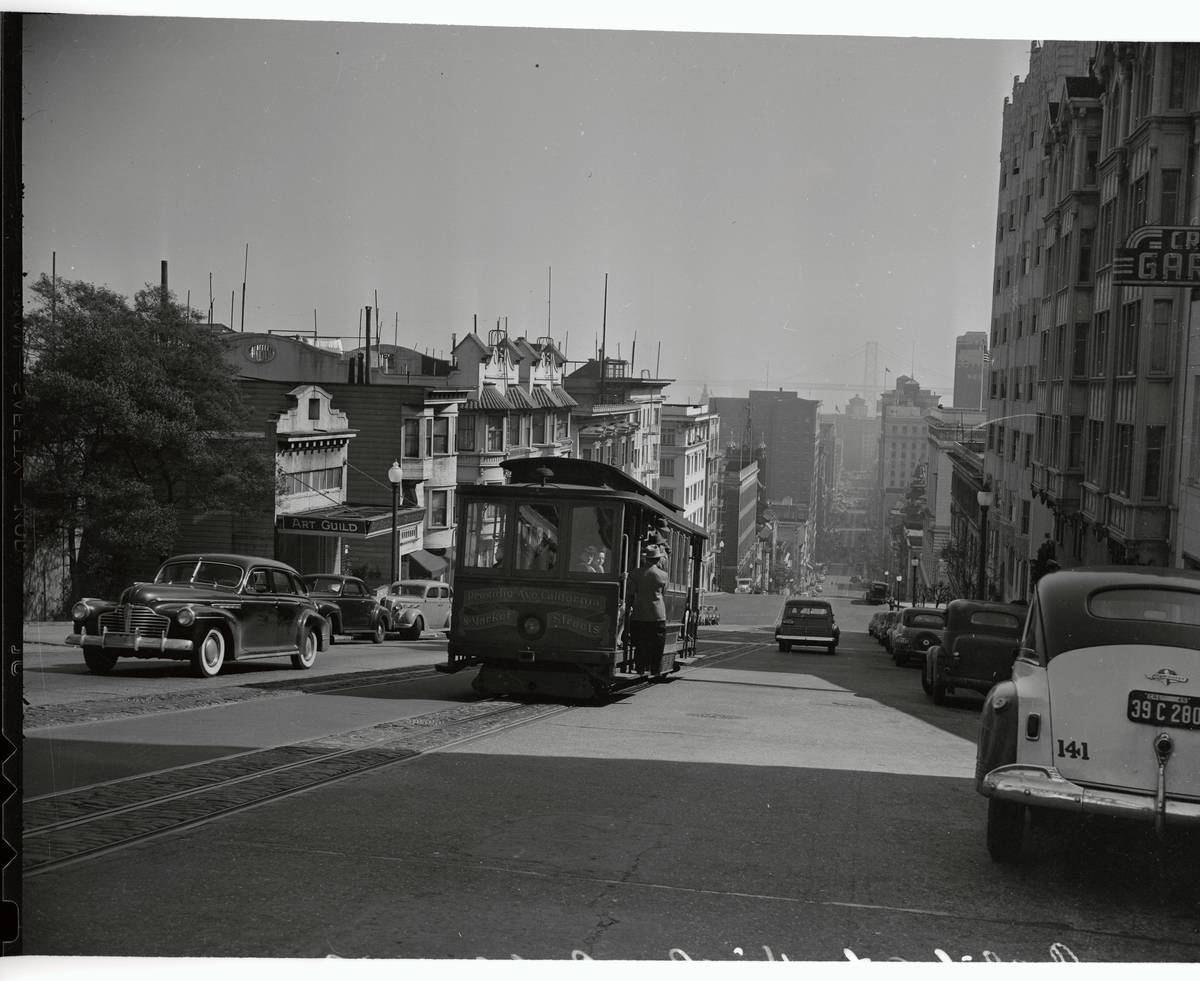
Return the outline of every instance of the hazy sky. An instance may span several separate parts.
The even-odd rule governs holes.
[[[989,326],[1002,102],[1028,67],[1029,42],[119,17],[62,14],[28,17],[24,50],[25,267],[32,277],[49,270],[55,252],[59,276],[106,284],[126,296],[157,279],[166,258],[171,289],[207,312],[211,272],[214,320],[239,325],[245,248],[249,245],[245,330],[312,330],[356,339],[361,309],[378,299],[385,340],[443,352],[478,319],[481,333],[505,317],[511,334],[554,335],[574,360],[589,356],[602,327],[606,273],[609,352],[629,355],[636,332],[636,367],[658,372],[681,381],[670,395],[692,398],[706,379],[720,395],[776,384],[840,404],[853,392],[805,391],[805,383],[863,382],[865,343],[879,343],[878,375],[914,371],[923,386],[951,392],[954,337]]]

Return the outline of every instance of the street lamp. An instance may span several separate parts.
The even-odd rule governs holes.
[[[977,492],[977,501],[980,511],[980,537],[978,567],[978,598],[986,601],[986,564],[988,511],[994,502],[994,494],[989,483],[985,484],[983,488]]]
[[[910,589],[910,605],[916,605],[916,598],[915,591],[916,587],[917,569],[920,561],[918,555],[912,555],[911,560]]]
[[[896,578],[896,586],[894,594],[894,597],[898,608],[901,604],[902,588],[903,576],[897,573]]]
[[[398,461],[394,461],[388,471],[388,478],[392,488],[392,523],[391,546],[391,560],[389,584],[399,579],[398,558],[398,530],[397,526],[398,516],[398,492],[401,484],[402,470]]]

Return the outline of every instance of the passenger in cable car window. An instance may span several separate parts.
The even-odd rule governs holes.
[[[589,544],[583,548],[580,554],[572,568],[572,571],[594,573],[600,571],[597,567],[597,550],[595,545]]]
[[[630,635],[635,651],[635,663],[639,673],[659,670],[666,640],[666,610],[664,593],[668,582],[668,573],[660,566],[664,554],[658,545],[650,543],[643,547],[642,565],[630,575],[627,597],[627,607]]]

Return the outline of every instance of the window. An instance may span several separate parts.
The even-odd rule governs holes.
[[[1106,350],[1109,316],[1108,311],[1100,311],[1095,316],[1095,330],[1092,340],[1092,375],[1096,377],[1103,377],[1106,372]]]
[[[1098,247],[1100,256],[1099,261],[1100,265],[1108,265],[1111,261],[1113,255],[1114,241],[1114,224],[1115,200],[1109,200],[1102,206],[1100,214]]]
[[[1097,166],[1099,154],[1099,147],[1098,138],[1090,137],[1087,141],[1085,155],[1084,186],[1091,187],[1096,186],[1097,176]]]
[[[459,451],[468,452],[474,452],[476,447],[475,416],[468,414],[459,414],[456,430],[456,447]]]
[[[1033,438],[1032,434],[1026,434],[1024,444],[1024,466],[1028,468],[1031,464]]]
[[[1192,399],[1193,411],[1191,431],[1189,482],[1193,485],[1200,485],[1200,376],[1194,376],[1192,380]]]
[[[556,570],[559,543],[560,511],[558,504],[520,504],[517,509],[516,548],[513,567],[518,570],[547,572]]]
[[[507,433],[506,446],[511,447],[521,446],[521,416],[515,413],[507,416],[506,425]]]
[[[538,412],[533,415],[532,430],[532,444],[544,444],[548,442],[547,437],[547,420],[545,412]]]
[[[557,414],[555,425],[555,438],[558,440],[566,440],[569,436],[569,413],[564,413]]]
[[[1092,278],[1091,274],[1093,262],[1093,247],[1094,229],[1084,228],[1080,230],[1079,245],[1079,255],[1077,281],[1085,284],[1091,282]]]
[[[615,548],[618,536],[617,512],[614,508],[577,505],[571,509],[571,531],[570,546],[573,554],[570,571],[596,575],[611,573],[615,566]]]
[[[1137,120],[1143,120],[1150,114],[1152,106],[1154,67],[1153,49],[1149,49],[1142,58],[1136,82],[1137,102]]]
[[[1129,497],[1133,442],[1133,426],[1125,424],[1119,424],[1115,426],[1113,443],[1110,487],[1111,491],[1126,497]]]
[[[1143,175],[1134,182],[1131,189],[1128,226],[1130,231],[1139,228],[1147,223],[1147,177]]]
[[[1140,300],[1124,305],[1124,317],[1119,340],[1115,366],[1115,370],[1118,375],[1124,375],[1135,374],[1137,369],[1137,357],[1140,322]]]
[[[450,451],[449,417],[441,416],[433,419],[433,454],[447,455]]]
[[[410,418],[403,421],[402,455],[406,458],[418,458],[420,454],[420,418]]]
[[[1031,502],[1026,500],[1022,500],[1021,505],[1020,534],[1028,534],[1030,527],[1030,520]],[[977,614],[972,618],[972,622],[979,622],[974,618],[982,614]],[[1016,618],[1007,618],[1012,620],[1014,627],[1016,624]]]
[[[425,456],[428,458],[433,456],[433,420],[425,417],[422,421],[425,445]]]
[[[284,484],[283,493],[287,495],[334,490],[342,488],[343,482],[343,469],[341,466],[308,471],[303,471],[284,474]]]
[[[432,490],[429,499],[428,523],[431,527],[440,528],[449,527],[449,490]]]
[[[1082,416],[1071,416],[1069,422],[1067,457],[1067,469],[1074,471],[1081,470],[1083,465],[1083,430],[1084,420]]]
[[[1055,330],[1055,346],[1053,370],[1054,368],[1053,378],[1060,379],[1064,376],[1066,366],[1065,361],[1066,329],[1066,324],[1061,324]]]
[[[1083,377],[1086,373],[1086,359],[1089,325],[1085,322],[1074,324],[1071,372],[1071,377]]]
[[[1170,169],[1161,171],[1160,214],[1159,223],[1167,226],[1176,225],[1179,221],[1180,187],[1181,171],[1177,169]]]
[[[466,526],[462,559],[464,566],[474,568],[490,568],[503,565],[505,533],[509,514],[509,505],[477,501],[471,501],[466,508],[465,517]]]
[[[1180,43],[1173,43],[1171,52],[1169,72],[1168,99],[1167,109],[1185,109],[1186,76],[1188,46]]]
[[[1103,423],[1095,420],[1088,420],[1088,441],[1086,467],[1086,479],[1099,485],[1102,475]]]
[[[1162,485],[1162,476],[1163,454],[1165,438],[1165,426],[1147,426],[1146,433],[1145,466],[1143,486],[1143,497],[1153,499],[1157,498],[1161,495]]]
[[[486,439],[486,448],[488,452],[498,452],[504,450],[504,416],[497,414],[489,414],[485,417]]]
[[[321,417],[321,402],[320,398],[310,398],[308,401],[308,419],[311,421],[318,421]]]
[[[1168,340],[1173,304],[1172,299],[1156,299],[1153,303],[1148,370],[1152,372],[1162,372],[1167,370],[1168,354]]]
[[[675,458],[671,457],[663,457],[661,464],[661,476],[666,477],[675,477]]]

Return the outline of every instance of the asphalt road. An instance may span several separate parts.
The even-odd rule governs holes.
[[[843,633],[838,653],[776,651],[769,629],[781,597],[718,597],[723,624],[704,633],[703,660],[672,678],[600,707],[575,707],[423,751],[395,763],[28,878],[25,885],[26,954],[542,959],[846,960],[1195,961],[1200,953],[1200,895],[1195,841],[1158,842],[1140,830],[1093,825],[1038,829],[1025,865],[993,866],[984,847],[985,802],[971,784],[979,700],[971,696],[938,708],[922,693],[916,668],[898,668],[864,631],[871,609],[829,583]],[[147,754],[131,772],[160,767],[188,752],[211,758],[300,738],[465,710],[474,700],[463,675],[244,701],[33,730],[46,752],[26,756],[43,788],[56,785],[45,761],[75,759],[72,785],[81,786],[112,768],[105,758]],[[125,699],[144,681],[128,678]]]

